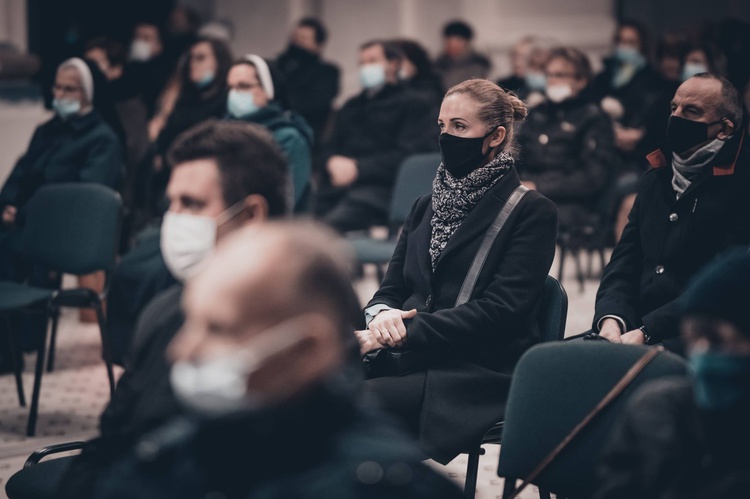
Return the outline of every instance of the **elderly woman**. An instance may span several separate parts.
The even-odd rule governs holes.
[[[382,285],[367,306],[368,329],[357,332],[362,353],[390,354],[404,346],[420,359],[420,367],[409,373],[392,372],[368,381],[369,388],[379,397],[384,407],[404,421],[418,436],[426,455],[444,464],[478,441],[491,426],[503,417],[504,403],[514,365],[524,351],[539,340],[537,313],[543,286],[554,255],[557,223],[556,207],[539,193],[522,188],[514,166],[516,128],[526,116],[526,107],[519,99],[488,80],[472,79],[452,87],[444,97],[438,120],[442,158],[430,195],[418,199],[407,219]],[[467,302],[457,299],[485,235],[500,211],[515,206],[492,244]]]
[[[82,59],[72,58],[62,63],[58,69],[53,90],[53,108],[56,114],[53,118],[36,129],[26,152],[16,164],[0,193],[0,211],[2,215],[2,224],[0,228],[0,280],[24,281],[28,279],[36,286],[52,285],[45,269],[36,269],[23,256],[21,250],[21,238],[26,204],[40,187],[53,183],[74,182],[94,182],[117,189],[124,165],[121,143],[116,134],[94,107],[95,97],[94,79],[91,68]],[[5,369],[9,354],[0,352],[0,370]],[[34,344],[27,334],[22,334],[24,348]],[[0,350],[7,343],[2,340]]]
[[[293,202],[289,205],[294,207],[296,211],[304,211],[309,194],[312,165],[311,149],[313,142],[313,132],[305,120],[298,114],[289,108],[288,98],[280,75],[260,56],[249,53],[233,65],[228,74],[227,83],[230,90],[227,101],[227,111],[231,118],[258,124],[268,129],[287,157],[292,182]]]

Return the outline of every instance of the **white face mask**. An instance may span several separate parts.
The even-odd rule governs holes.
[[[152,52],[151,48],[151,44],[147,41],[140,39],[135,39],[132,43],[130,48],[130,52],[129,56],[131,60],[141,62],[145,62],[151,59]]]
[[[546,90],[546,94],[550,101],[557,103],[563,102],[565,100],[571,97],[573,93],[572,89],[569,85],[563,84],[556,84],[554,85],[547,85]]]
[[[264,397],[248,389],[248,380],[267,363],[268,359],[296,345],[300,340],[305,329],[304,316],[296,316],[258,334],[242,350],[200,361],[178,361],[172,366],[170,374],[170,383],[177,400],[189,410],[198,415],[212,417],[217,417],[240,411],[249,411],[262,409],[264,405]]]
[[[197,273],[201,265],[213,251],[216,243],[217,228],[238,214],[244,207],[244,199],[226,210],[216,218],[179,213],[167,212],[164,216],[162,224],[160,240],[161,250],[166,266],[175,278],[181,281],[185,281]]]
[[[382,64],[373,63],[371,64],[366,64],[360,67],[360,79],[362,86],[366,89],[370,89],[378,87],[386,82],[385,66]]]

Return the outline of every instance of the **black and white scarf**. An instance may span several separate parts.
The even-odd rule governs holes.
[[[494,158],[490,163],[473,171],[463,178],[455,178],[446,170],[443,164],[440,165],[433,183],[432,202],[434,213],[431,220],[432,231],[429,251],[431,259],[432,268],[434,273],[438,259],[452,236],[474,207],[488,190],[498,182],[514,165],[513,157],[507,152],[503,151]]]

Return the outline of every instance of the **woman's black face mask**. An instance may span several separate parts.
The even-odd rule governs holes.
[[[441,133],[439,137],[439,144],[441,151],[443,165],[450,174],[456,178],[462,178],[466,176],[477,168],[481,166],[492,149],[488,149],[487,153],[483,153],[483,145],[485,139],[495,132],[495,128],[493,130],[482,137],[466,138],[448,134],[449,133]]]

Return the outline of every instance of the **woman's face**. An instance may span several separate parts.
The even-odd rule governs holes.
[[[443,99],[438,120],[439,132],[464,138],[473,138],[482,137],[487,134],[488,125],[479,119],[481,104],[465,94],[453,94]],[[506,134],[506,129],[500,125],[486,140],[483,149],[496,147],[502,143]]]
[[[630,26],[624,26],[619,29],[617,38],[617,42],[619,46],[631,48],[642,54],[642,49],[640,37],[639,32],[634,28]]]
[[[228,87],[233,91],[252,93],[255,105],[261,108],[267,106],[269,100],[268,96],[263,89],[260,83],[255,67],[245,64],[238,64],[233,66],[228,74],[227,81]]]
[[[190,51],[190,80],[194,83],[200,83],[211,76],[215,77],[218,64],[210,43],[206,42],[201,42],[192,47]]]
[[[53,97],[59,100],[78,101],[83,108],[87,104],[84,94],[80,75],[78,71],[71,67],[65,67],[57,71],[55,82],[53,88]]]
[[[685,59],[686,64],[690,63],[700,65],[707,67],[709,66],[707,57],[705,53],[701,50],[693,50],[688,53]]]

